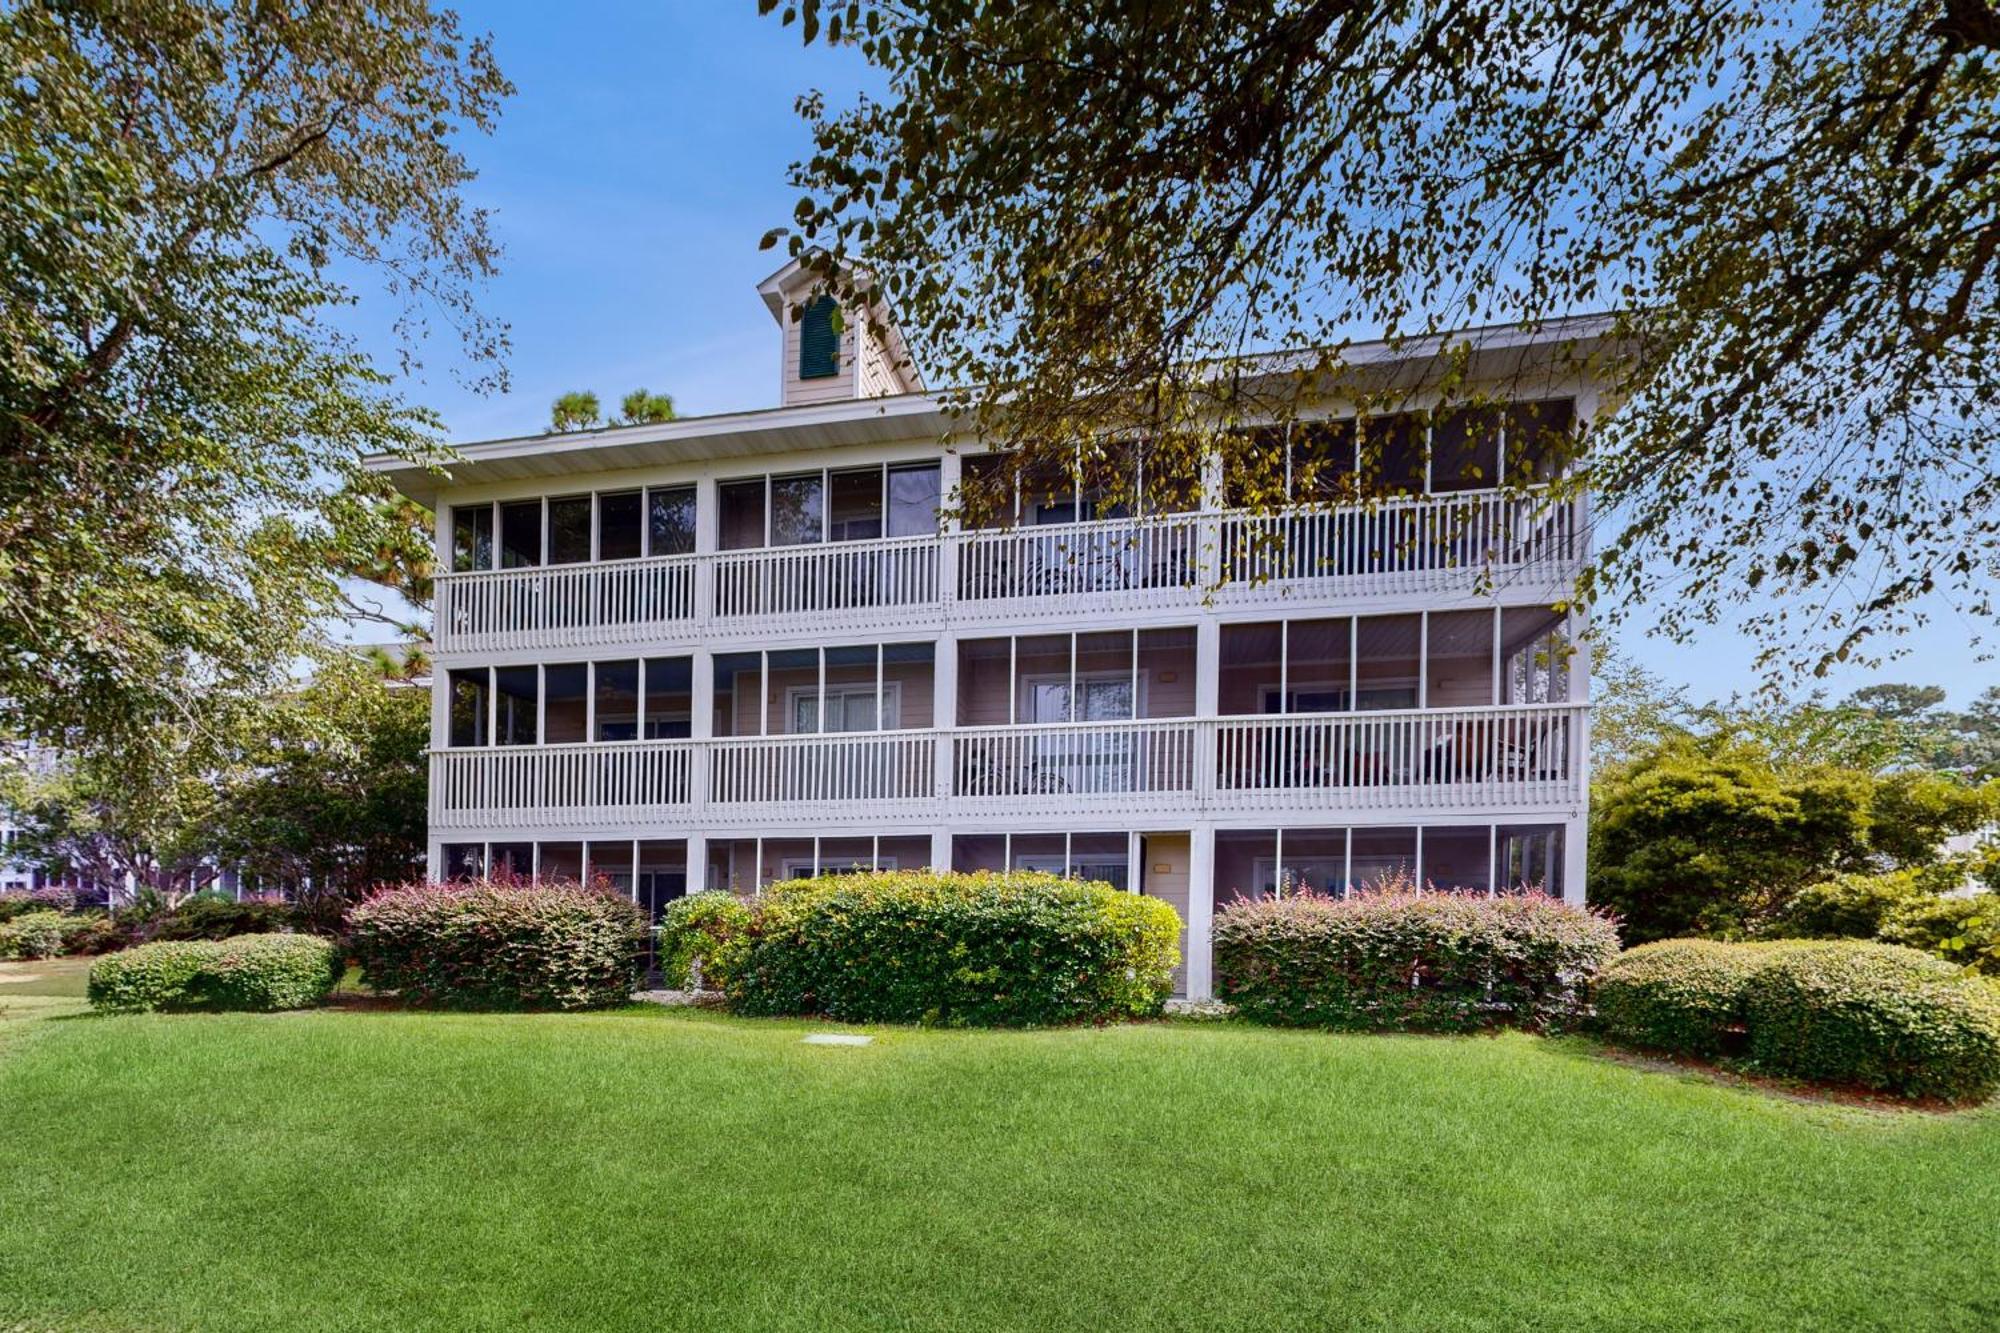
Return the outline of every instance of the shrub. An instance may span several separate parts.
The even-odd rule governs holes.
[[[56,911],[38,911],[17,916],[0,927],[0,958],[40,959],[54,957],[63,953],[66,917]]]
[[[45,887],[37,889],[0,892],[0,924],[28,914],[49,912],[66,913],[76,910],[76,897],[72,890],[60,887]]]
[[[1166,903],[1092,883],[1035,873],[906,871],[823,877],[775,885],[751,907],[741,949],[733,951],[722,981],[732,1009],[751,1014],[817,1014],[856,1022],[910,1022],[954,1026],[1051,1025],[1157,1013],[1171,991],[1171,972],[1178,959],[1179,916]]]
[[[740,953],[751,918],[751,910],[743,900],[728,892],[711,891],[692,894],[672,901],[663,912],[659,932],[659,965],[665,985],[678,989],[721,989],[735,951]]]
[[[1857,1085],[1906,1097],[1964,1101],[1981,1100],[2000,1086],[2000,999],[1991,984],[1928,955],[1895,946],[1846,941],[1794,946],[1777,952],[1756,969],[1743,992],[1749,1059],[1761,1071],[1818,1082]]]
[[[1911,899],[1935,896],[1934,875],[1928,869],[1908,868],[1879,873],[1845,874],[1805,887],[1787,903],[1765,933],[1786,938],[1871,938],[1877,935],[1886,919],[1900,906]]]
[[[1608,1038],[1641,1048],[1711,1058],[1739,1049],[1744,1031],[1743,992],[1752,974],[1783,944],[1749,945],[1698,939],[1678,939],[1645,944],[1620,955],[1604,970],[1595,987],[1596,1025]]]
[[[124,931],[106,914],[100,912],[64,917],[63,932],[63,953],[73,955],[96,955],[125,947],[130,942]]]
[[[1914,897],[1898,905],[1885,919],[1878,934],[1885,942],[1916,948],[1989,975],[2000,976],[2000,893],[1988,891],[1964,897]]]
[[[1213,937],[1218,995],[1253,1020],[1279,1024],[1363,1030],[1469,1031],[1507,1023],[1538,1030],[1556,1027],[1581,1013],[1588,983],[1618,949],[1615,924],[1602,914],[1538,893],[1487,898],[1436,892],[1394,891],[1340,898],[1309,893],[1233,904],[1218,912]]]
[[[240,935],[285,932],[295,927],[293,909],[280,897],[259,895],[237,900],[221,893],[205,892],[191,896],[163,916],[153,918],[146,932],[149,938],[162,940],[224,939]]]
[[[100,958],[90,969],[87,986],[88,1001],[97,1009],[111,1011],[136,1011],[193,1007],[199,1003],[198,980],[214,946],[199,942],[164,942],[142,945]]]
[[[370,988],[396,992],[412,1002],[457,1008],[522,1009],[577,1009],[625,1002],[638,983],[647,924],[644,913],[629,900],[599,887],[498,878],[450,884],[415,883],[380,890],[349,911],[349,942]]]
[[[321,1002],[339,979],[344,963],[328,940],[300,935],[246,935],[223,941],[160,941],[105,956],[92,966],[87,991],[92,1006],[105,1011],[200,1009],[271,1011],[306,1007]]]

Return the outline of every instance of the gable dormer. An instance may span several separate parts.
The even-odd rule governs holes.
[[[789,406],[891,396],[922,390],[922,382],[900,333],[883,304],[877,301],[854,309],[843,309],[803,260],[795,259],[759,284],[758,292],[781,328],[781,405]],[[865,289],[868,275],[860,274]]]

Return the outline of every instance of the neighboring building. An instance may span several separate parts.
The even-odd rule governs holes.
[[[1229,510],[1218,465],[1191,487],[1187,510],[1128,518],[1099,513],[1088,479],[1072,478],[990,530],[956,531],[937,511],[982,452],[942,447],[950,423],[913,375],[897,338],[870,338],[860,318],[835,321],[794,264],[759,288],[784,333],[780,408],[464,446],[447,479],[388,458],[371,462],[439,515],[430,856],[439,877],[504,867],[523,873],[605,876],[655,909],[691,886],[746,890],[788,875],[863,867],[1033,868],[1096,877],[1170,901],[1187,921],[1185,991],[1210,993],[1209,923],[1218,903],[1295,884],[1337,892],[1404,869],[1438,885],[1493,892],[1531,883],[1579,900],[1583,895],[1588,669],[1576,613],[1560,611],[1588,545],[1585,505],[1503,495],[1494,478],[1536,475],[1525,427],[1580,425],[1598,411],[1597,390],[1554,351],[1604,339],[1604,321],[1472,334],[1474,380],[1510,388],[1504,429],[1468,432],[1464,413],[1437,426],[1428,476],[1409,418],[1383,417],[1385,480],[1407,496],[1342,507],[1299,501],[1277,516]],[[1271,447],[1347,448],[1353,426],[1328,402],[1327,425]],[[1416,352],[1350,348],[1346,361],[1378,375],[1410,375]]]

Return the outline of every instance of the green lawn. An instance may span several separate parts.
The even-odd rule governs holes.
[[[2000,1109],[1939,1116],[1813,1104],[1612,1062],[1584,1042],[1340,1037],[1197,1023],[1022,1034],[881,1031],[866,1049],[801,1045],[805,1026],[648,1009],[589,1016],[459,1016],[356,1010],[272,1016],[62,1017],[11,1025],[0,1047],[0,1327],[37,1329],[864,1328],[1992,1328],[2000,1317]]]

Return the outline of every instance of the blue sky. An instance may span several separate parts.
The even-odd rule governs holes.
[[[469,193],[494,212],[504,271],[486,292],[486,307],[512,325],[511,393],[483,399],[466,391],[447,373],[449,348],[433,347],[425,377],[404,386],[411,397],[439,411],[456,443],[529,432],[545,426],[549,401],[568,389],[593,389],[608,408],[633,387],[670,392],[683,416],[774,405],[777,388],[776,328],[752,289],[781,259],[755,247],[765,229],[788,222],[795,193],[785,183],[786,167],[810,146],[792,103],[800,92],[819,87],[838,106],[875,81],[857,58],[799,46],[797,31],[756,15],[754,0],[683,0],[648,5],[505,3],[467,5],[465,23],[493,32],[499,63],[518,88],[493,137],[467,145],[481,176]],[[1837,693],[1880,678],[1942,684],[1962,704],[2000,675],[1969,643],[1973,626],[1939,606],[1932,625],[1907,637],[1904,661],[1844,672],[1831,682]],[[1616,635],[1623,648],[1702,698],[1749,690],[1756,645],[1741,633],[1719,628],[1691,646],[1644,637],[1642,617]]]

